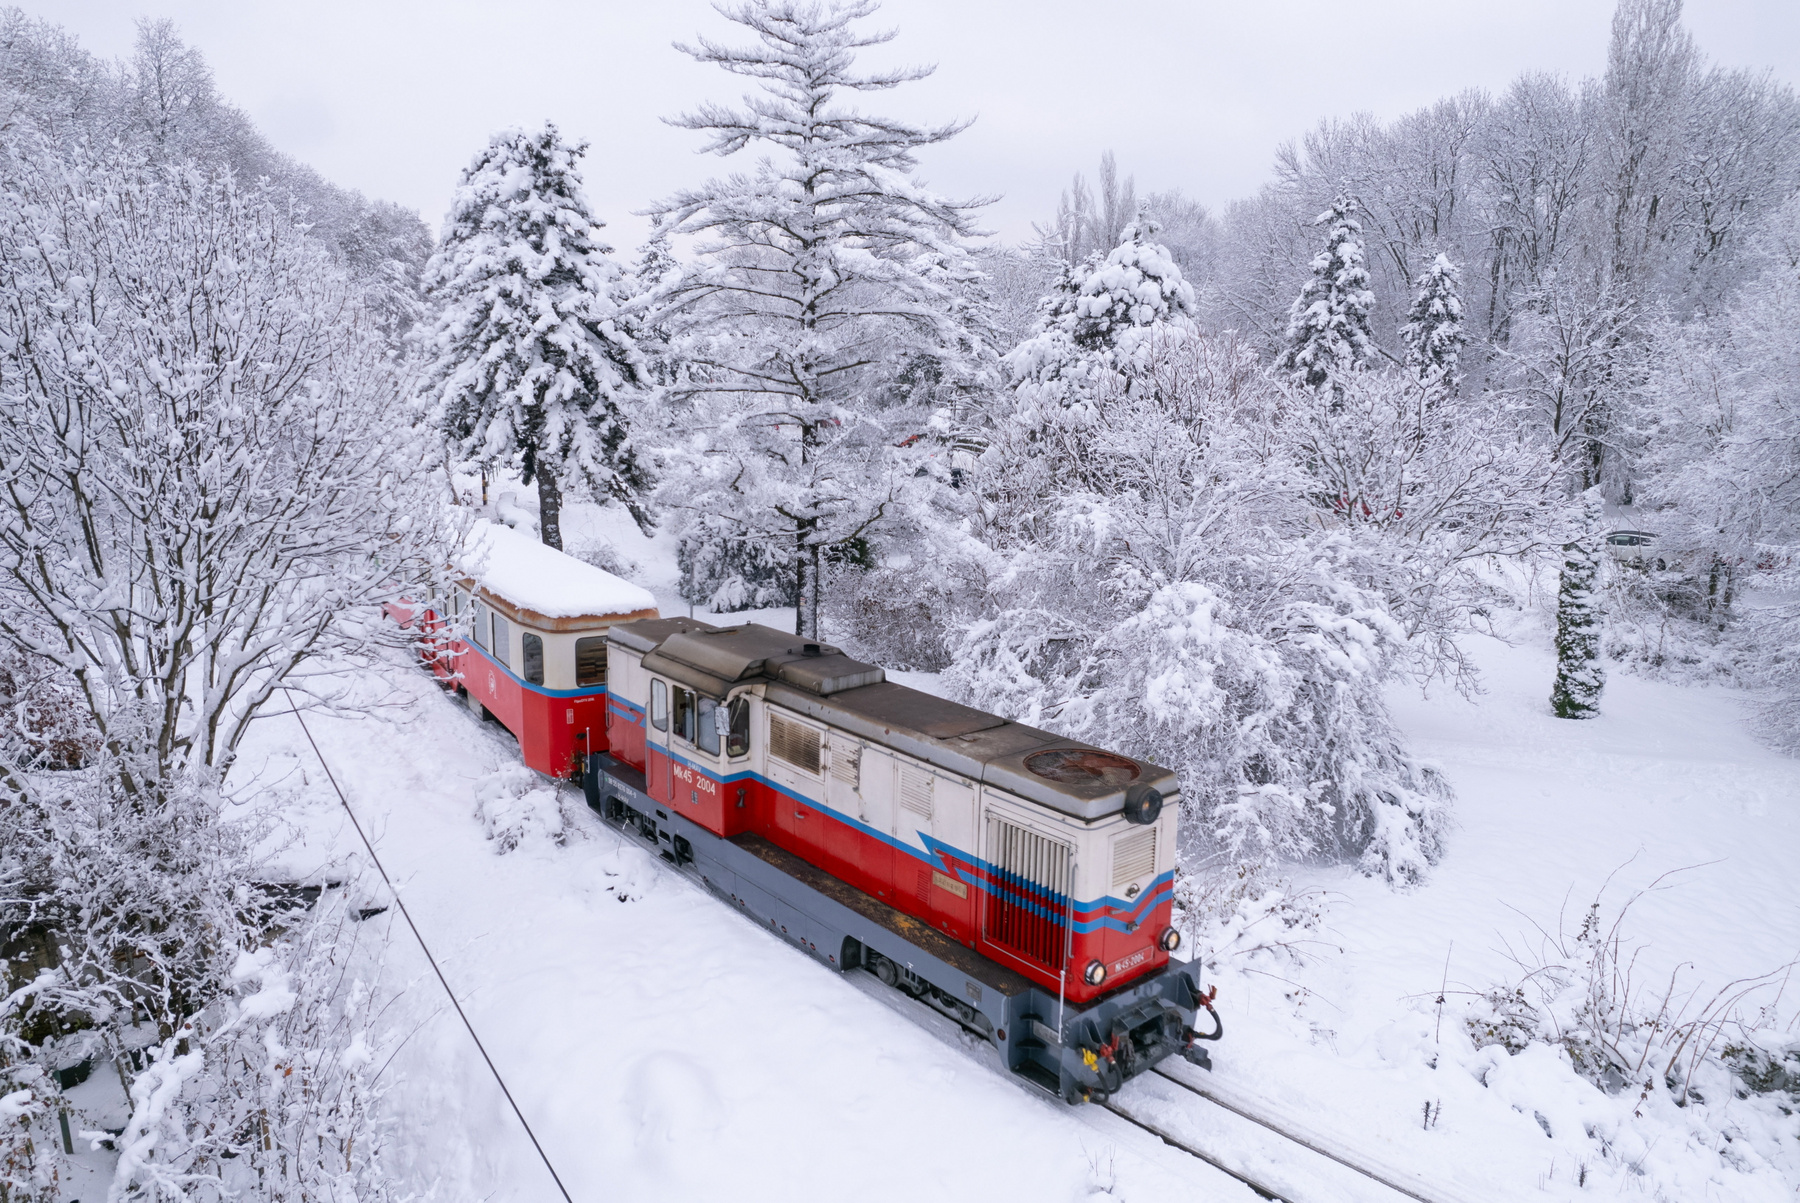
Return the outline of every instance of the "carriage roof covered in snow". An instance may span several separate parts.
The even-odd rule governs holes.
[[[530,535],[496,523],[477,521],[469,532],[456,562],[466,585],[478,591],[484,600],[528,625],[554,631],[657,616],[656,601],[648,590],[546,545]]]

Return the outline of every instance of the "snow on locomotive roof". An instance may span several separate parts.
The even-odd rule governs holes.
[[[529,535],[496,523],[477,521],[469,531],[458,566],[482,589],[519,607],[549,618],[633,615],[656,611],[656,600],[648,590],[546,545]]]
[[[723,628],[685,617],[623,623],[610,629],[611,640],[642,654],[644,668],[721,699],[735,686],[753,681],[764,684],[767,699],[783,707],[968,778],[981,780],[1089,822],[1120,811],[1127,788],[1142,782],[1172,796],[1179,788],[1173,772],[887,681],[880,667],[856,661],[830,645],[804,643],[797,637],[755,623]]]

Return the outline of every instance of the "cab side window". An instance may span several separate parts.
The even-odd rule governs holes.
[[[745,696],[741,695],[730,699],[728,710],[727,755],[734,757],[746,755],[750,749],[750,714],[749,699]]]
[[[669,721],[667,687],[662,680],[653,679],[651,683],[651,721],[654,728],[660,731],[668,731]]]
[[[542,637],[530,632],[522,632],[521,640],[522,648],[522,675],[528,683],[542,686],[544,682],[544,653]]]
[[[576,680],[577,686],[594,686],[607,684],[607,641],[605,635],[579,638],[575,643]]]
[[[719,748],[719,724],[722,716],[719,704],[710,698],[700,698],[698,704],[698,716],[696,744],[698,748],[712,755],[717,755]]]
[[[673,732],[691,744],[697,742],[697,696],[691,691],[679,686],[673,686]]]

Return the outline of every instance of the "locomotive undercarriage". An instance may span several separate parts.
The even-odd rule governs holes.
[[[1172,962],[1160,973],[1129,983],[1081,1007],[1067,1004],[1024,977],[753,834],[724,839],[652,800],[646,792],[642,773],[608,755],[591,756],[583,783],[588,803],[603,819],[644,839],[664,858],[750,918],[836,970],[865,969],[886,984],[928,1005],[994,1045],[1004,1066],[1033,1086],[1072,1103],[1105,1099],[1125,1082],[1171,1054],[1211,1068],[1199,1041],[1218,1039],[1217,1019],[1191,965]],[[1198,1035],[1192,1026],[1200,1009],[1213,1013],[1215,1031]]]

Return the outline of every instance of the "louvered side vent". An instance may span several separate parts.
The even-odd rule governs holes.
[[[770,720],[770,754],[808,773],[819,774],[821,765],[821,733],[816,729],[771,713]]]
[[[1059,968],[1066,943],[1069,918],[1069,894],[1072,884],[1073,848],[990,814],[987,820],[987,856],[995,888],[988,898],[984,926],[985,936],[1053,970]]]
[[[861,745],[845,743],[834,739],[830,745],[830,770],[833,778],[854,791],[860,791],[860,775]]]
[[[933,814],[933,778],[931,774],[911,764],[901,764],[899,774],[899,799],[902,807],[927,820],[931,819]]]
[[[1156,861],[1156,828],[1151,826],[1116,839],[1113,846],[1112,884],[1114,889],[1122,889],[1153,874]]]

